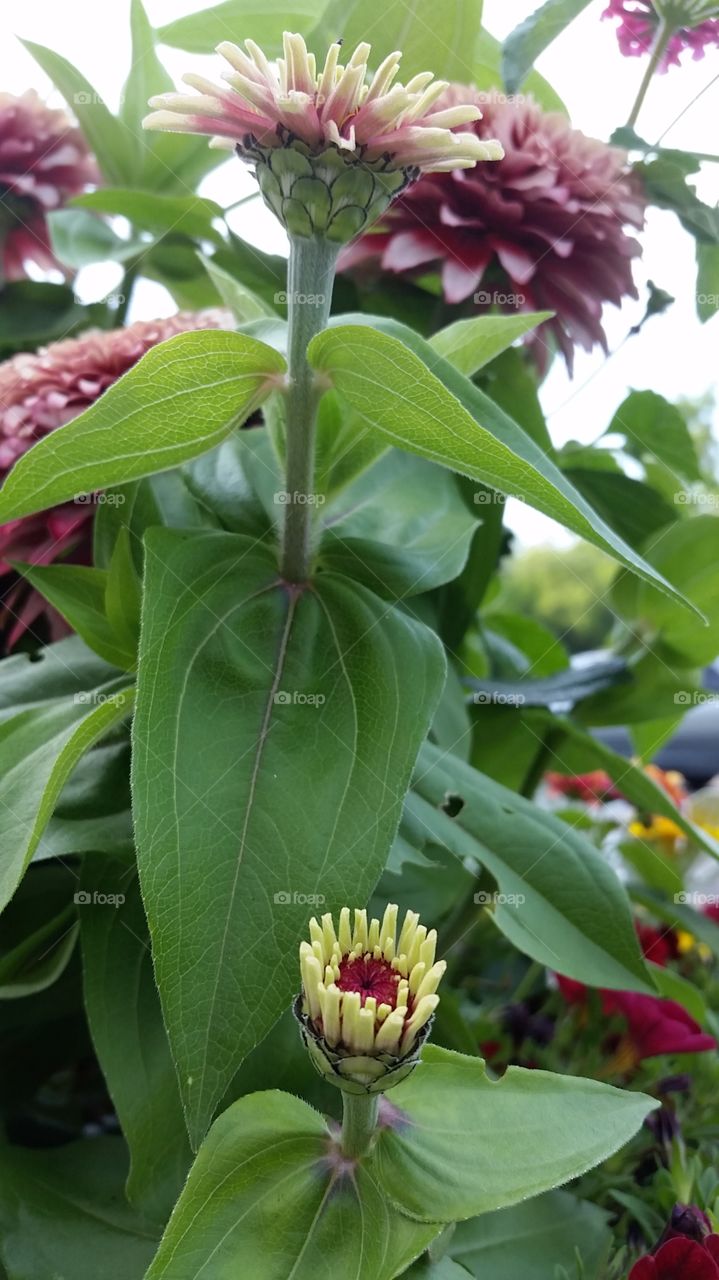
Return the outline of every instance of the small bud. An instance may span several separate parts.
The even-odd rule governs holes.
[[[375,918],[368,922],[365,911],[355,910],[352,928],[348,907],[341,910],[337,932],[330,914],[309,922],[310,942],[304,941],[300,947],[302,990],[294,1005],[303,1040],[318,1072],[343,1091],[357,1094],[383,1092],[404,1079],[418,1062],[422,1045],[428,1037],[439,997],[436,993],[447,964],[435,960],[436,934],[420,924],[418,915],[408,911],[398,937],[396,905],[389,904],[381,921]]]

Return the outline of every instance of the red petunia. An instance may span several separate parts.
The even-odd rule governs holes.
[[[683,1238],[675,1238],[662,1245],[655,1254],[640,1259],[632,1268],[628,1280],[719,1280],[719,1236],[711,1235],[700,1243]]]

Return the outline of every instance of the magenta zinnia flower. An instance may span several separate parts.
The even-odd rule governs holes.
[[[0,94],[0,236],[2,240],[3,274],[6,280],[22,279],[26,274],[27,263],[32,262],[44,269],[59,267],[51,249],[46,214],[97,180],[97,171],[82,134],[63,111],[48,109],[33,89],[18,98],[6,93]]]
[[[602,17],[619,19],[617,38],[623,56],[649,55],[653,47],[660,19],[656,8],[650,0],[610,0]],[[711,45],[719,45],[719,19],[713,18],[704,21],[693,27],[682,27],[673,34],[659,68],[664,73],[671,65],[679,65],[684,51],[691,48],[695,60],[703,58],[706,48]]]
[[[497,135],[506,155],[497,165],[424,177],[399,198],[378,227],[341,254],[340,269],[371,265],[393,273],[419,276],[439,270],[446,302],[466,305],[468,311],[495,305],[504,310],[553,310],[556,318],[541,327],[532,349],[542,366],[547,337],[552,334],[572,369],[574,343],[590,350],[596,342],[607,348],[601,321],[603,304],[637,296],[630,263],[642,250],[625,228],[643,226],[645,202],[638,181],[629,174],[626,153],[571,129],[563,115],[545,113],[530,100],[511,103],[491,95],[475,95],[484,115],[474,126],[478,136]],[[441,102],[448,105],[470,91],[453,87]]]
[[[34,354],[20,354],[0,365],[0,478],[4,476],[18,458],[40,438],[70,421],[94,403],[102,393],[155,345],[184,331],[206,328],[233,327],[230,315],[222,310],[209,310],[197,313],[184,313],[155,321],[139,321],[126,328],[107,332],[91,331],[78,338],[57,342]],[[68,504],[0,526],[0,647],[6,652],[43,612],[49,615],[52,636],[63,631],[57,615],[50,615],[46,602],[13,574],[11,560],[45,565],[59,559],[88,562],[90,554],[93,505],[87,502]]]
[[[291,233],[303,236],[319,235],[342,244],[346,242],[382,213],[396,193],[422,173],[473,167],[478,161],[499,159],[503,151],[496,141],[466,128],[482,114],[470,90],[449,104],[437,105],[447,86],[428,72],[415,76],[405,85],[394,83],[402,54],[390,53],[367,84],[369,44],[360,44],[345,65],[339,65],[340,42],[331,45],[321,73],[301,36],[284,33],[284,56],[274,68],[254,41],[246,41],[247,53],[228,41],[216,47],[230,67],[222,74],[228,85],[219,86],[199,75],[186,75],[183,80],[199,93],[195,95],[163,94],[149,100],[155,111],[144,120],[145,127],[212,135],[214,145],[227,146],[255,165],[263,197]]]

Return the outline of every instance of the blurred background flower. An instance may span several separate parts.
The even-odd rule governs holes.
[[[498,138],[505,151],[504,160],[472,170],[424,176],[398,199],[374,233],[370,231],[341,255],[340,269],[368,272],[381,270],[417,278],[439,271],[445,302],[462,305],[465,315],[489,310],[516,311],[552,310],[556,315],[532,335],[531,350],[541,368],[547,367],[550,345],[557,344],[572,369],[575,344],[589,351],[596,345],[608,348],[601,315],[605,302],[620,305],[624,297],[638,297],[632,274],[632,261],[642,250],[626,227],[643,227],[645,201],[639,181],[629,173],[626,153],[572,129],[562,115],[543,111],[529,98],[476,94],[484,117],[473,126],[481,138]],[[467,98],[467,90],[452,86],[438,105],[446,107]]]
[[[59,268],[52,251],[46,217],[47,213],[62,206],[65,201],[97,181],[97,171],[82,134],[64,111],[47,108],[34,89],[17,97],[4,93],[0,94],[0,243],[2,247],[2,272],[4,280],[18,280],[27,276],[30,262],[42,269]]]
[[[139,321],[124,329],[87,332],[80,337],[54,343],[34,354],[20,354],[0,365],[0,480],[4,477],[17,458],[42,437],[73,419],[95,402],[101,394],[155,345],[184,331],[208,328],[233,327],[229,313],[213,309],[194,313],[182,313],[155,321]],[[90,562],[93,503],[70,503],[0,526],[0,652],[7,652],[45,614],[50,638],[63,633],[66,625],[12,568],[12,561],[46,564],[69,559],[76,563]]]
[[[610,0],[603,17],[618,19],[617,38],[621,52],[626,56],[638,56],[651,54],[659,22],[659,16],[651,0]],[[681,28],[672,37],[659,67],[659,71],[666,71],[671,65],[679,65],[684,51],[691,49],[695,60],[702,59],[708,46],[719,46],[719,18],[705,21],[694,27]]]

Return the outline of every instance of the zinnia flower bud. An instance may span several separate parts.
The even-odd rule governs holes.
[[[435,962],[436,932],[420,924],[418,914],[408,910],[398,937],[397,930],[398,906],[389,904],[380,923],[375,917],[368,922],[365,910],[355,910],[353,926],[348,907],[341,910],[337,932],[330,914],[310,921],[310,941],[300,943],[302,990],[295,1003],[295,1012],[301,1027],[303,1039],[317,1070],[333,1084],[351,1094],[383,1092],[403,1080],[419,1060],[419,1052],[428,1035],[439,998],[436,991],[447,966],[444,961]]]
[[[242,160],[252,163],[265,201],[293,236],[319,236],[343,245],[383,214],[394,197],[422,173],[474,167],[478,161],[501,159],[502,145],[460,128],[479,119],[482,113],[470,98],[447,109],[435,109],[447,85],[426,72],[413,77],[405,86],[394,82],[402,54],[390,53],[367,84],[369,44],[360,44],[344,66],[339,63],[341,41],[331,45],[321,73],[300,35],[284,33],[284,56],[274,68],[254,41],[246,40],[247,53],[228,41],[216,47],[231,68],[222,74],[230,87],[218,86],[197,74],[183,77],[198,95],[163,94],[149,100],[155,111],[144,120],[145,127],[212,135],[213,144],[235,149]]]

